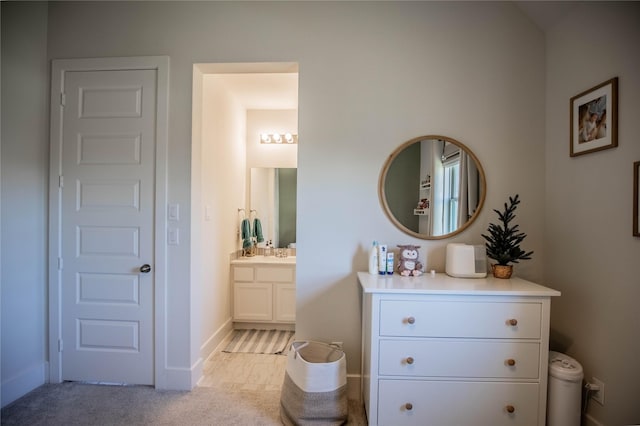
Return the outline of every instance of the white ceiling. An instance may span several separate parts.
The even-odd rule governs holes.
[[[215,74],[210,77],[219,79],[227,89],[240,103],[246,109],[298,109],[298,73],[245,73],[243,74]]]

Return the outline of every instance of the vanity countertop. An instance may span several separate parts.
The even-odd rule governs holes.
[[[405,277],[398,274],[388,275],[372,275],[366,272],[358,272],[358,278],[364,293],[388,293],[450,295],[481,295],[504,296],[561,296],[559,291],[516,277],[509,279],[498,279],[489,275],[485,278],[455,278],[442,273],[431,274],[426,273],[418,277]]]
[[[296,265],[296,256],[279,257],[273,256],[255,255],[257,256],[245,257],[238,257],[237,259],[231,260],[231,264],[235,265],[248,264],[264,264],[275,265],[279,264],[288,265]]]

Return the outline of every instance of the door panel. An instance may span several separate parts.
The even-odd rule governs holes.
[[[154,264],[154,206],[156,83],[156,70],[118,70],[114,71],[71,71],[65,73],[65,101],[62,125],[62,167],[63,183],[61,204],[62,302],[62,380],[97,381],[137,384],[154,384],[153,322],[154,272],[140,273],[141,264]]]

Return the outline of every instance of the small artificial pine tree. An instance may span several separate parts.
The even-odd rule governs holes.
[[[516,264],[520,260],[530,259],[534,251],[526,252],[520,248],[520,244],[527,234],[520,232],[517,224],[509,228],[509,224],[515,217],[515,210],[520,202],[518,193],[513,197],[509,197],[509,206],[505,203],[503,212],[494,209],[502,223],[497,225],[490,222],[488,229],[489,235],[481,234],[486,241],[487,256],[497,261],[497,265],[507,265],[511,262]]]

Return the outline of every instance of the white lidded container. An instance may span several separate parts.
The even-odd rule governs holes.
[[[377,275],[378,273],[378,252],[377,241],[373,241],[372,246],[370,250],[369,257],[369,263],[368,270],[369,268],[369,273],[373,275]]]
[[[583,368],[576,360],[564,354],[550,350],[549,355],[549,373],[547,403],[547,426],[580,426],[581,422],[581,394],[583,374]]]

